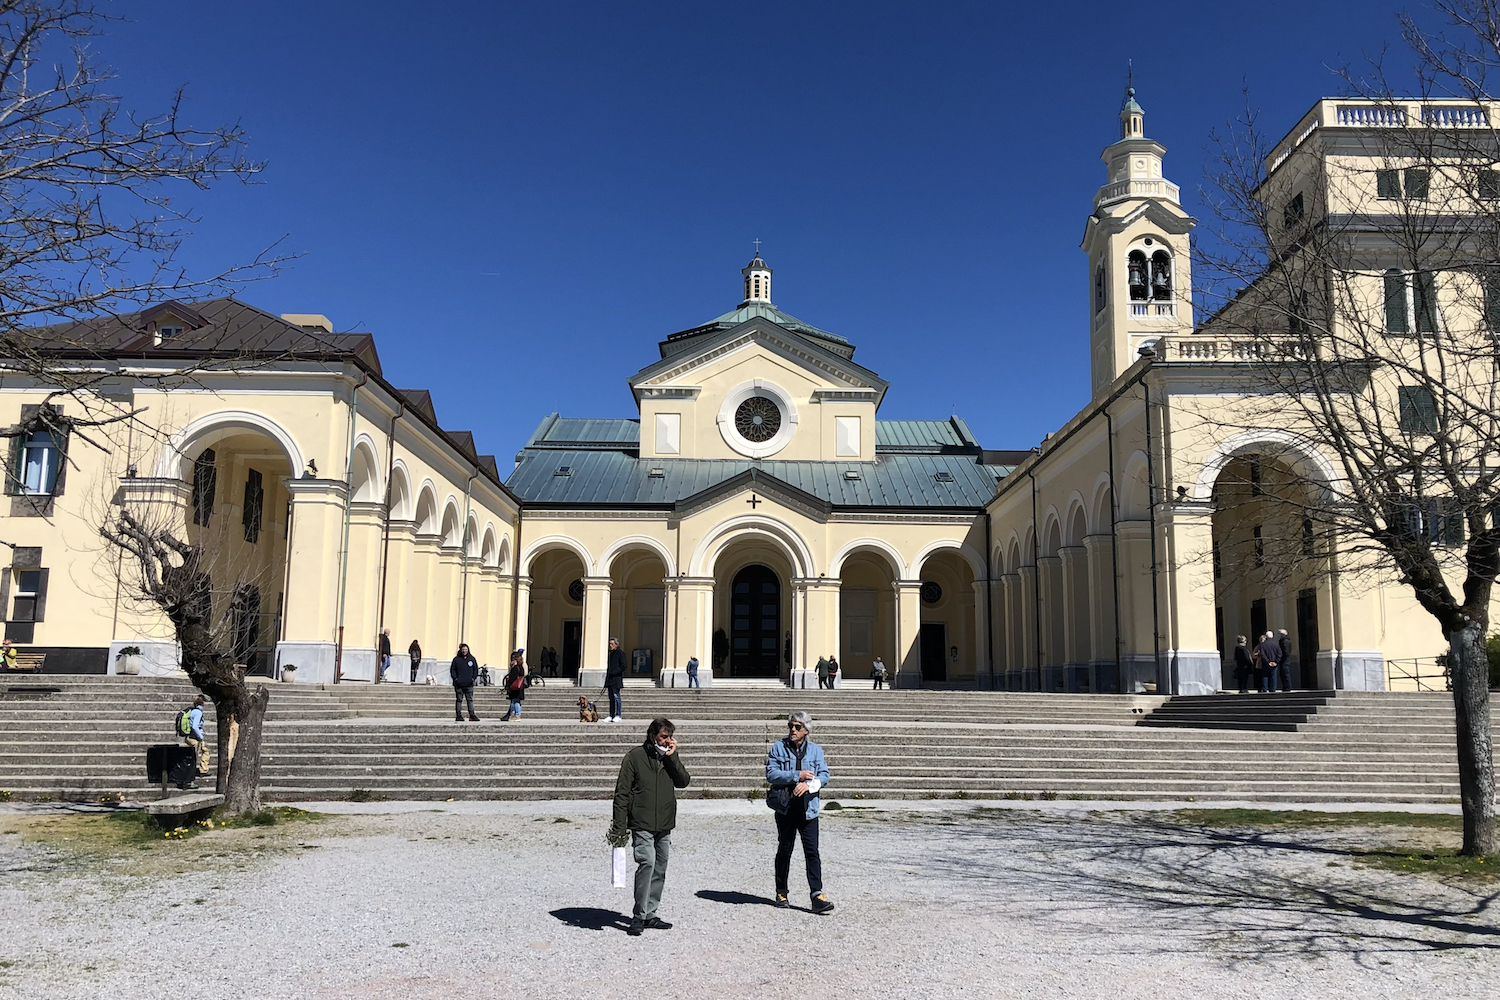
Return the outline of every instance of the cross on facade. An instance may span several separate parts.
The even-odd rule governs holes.
[[[746,502],[751,505],[754,510],[761,501],[754,493]]]

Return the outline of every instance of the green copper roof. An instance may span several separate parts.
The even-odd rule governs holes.
[[[765,319],[786,329],[823,342],[830,349],[846,358],[852,356],[853,348],[846,339],[810,325],[782,311],[769,302],[747,301],[735,309],[699,326],[670,335],[662,344],[663,357],[688,347],[684,342],[732,328],[754,319]]]

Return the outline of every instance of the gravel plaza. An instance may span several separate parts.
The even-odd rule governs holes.
[[[774,827],[764,805],[737,799],[682,802],[662,912],[676,928],[627,938],[629,895],[608,885],[605,802],[307,803],[323,818],[114,849],[70,837],[68,807],[11,805],[0,813],[0,908],[7,920],[0,952],[0,998],[213,998],[767,997],[1360,997],[1492,997],[1500,933],[1494,876],[1459,877],[1375,867],[1361,851],[1376,846],[1420,852],[1443,838],[1432,830],[1352,827],[1323,830],[1208,826],[1173,808],[1096,803],[850,802],[823,818],[825,878],[838,911],[827,917],[770,906]],[[793,861],[793,904],[806,907],[799,856]]]

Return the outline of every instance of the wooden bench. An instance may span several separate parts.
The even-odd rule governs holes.
[[[15,665],[10,669],[16,672],[24,671],[38,673],[42,673],[47,653],[17,650]]]
[[[209,818],[214,810],[225,801],[225,796],[217,793],[200,792],[177,795],[151,802],[145,806],[145,812],[154,819],[162,829],[178,829]]]

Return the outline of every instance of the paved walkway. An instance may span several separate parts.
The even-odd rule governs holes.
[[[840,909],[828,918],[769,906],[774,831],[763,805],[712,799],[683,803],[662,912],[678,927],[633,940],[623,933],[629,898],[607,886],[607,852],[600,838],[607,806],[593,802],[328,803],[325,821],[271,828],[260,856],[242,829],[136,852],[159,861],[147,872],[137,855],[94,867],[0,834],[0,911],[9,917],[0,948],[0,998],[393,998],[809,998],[880,997],[1332,998],[1490,998],[1500,964],[1495,882],[1474,887],[1355,866],[1344,845],[1363,836],[1390,844],[1394,831],[1285,834],[1205,830],[1184,825],[1162,807],[1090,812],[1095,803],[854,803],[823,822],[828,888]]]

